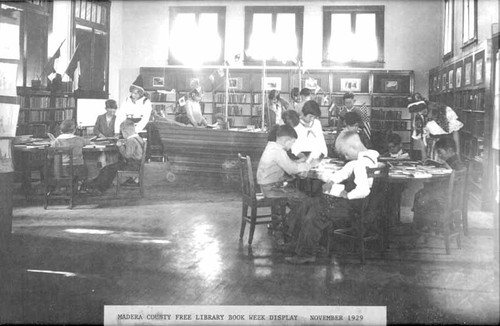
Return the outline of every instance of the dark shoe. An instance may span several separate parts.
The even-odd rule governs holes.
[[[92,188],[88,188],[87,191],[91,196],[102,196],[102,191],[98,190],[100,189]]]
[[[316,257],[312,256],[303,257],[299,256],[294,256],[292,257],[285,257],[285,261],[291,264],[300,264],[313,263],[316,261]]]

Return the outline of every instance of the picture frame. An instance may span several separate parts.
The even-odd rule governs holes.
[[[383,79],[382,82],[382,90],[385,92],[399,92],[400,90],[400,84],[398,80],[390,79]]]
[[[152,83],[153,87],[163,87],[165,86],[164,77],[153,77]]]
[[[305,79],[304,83],[304,87],[309,89],[312,90],[316,90],[316,89],[318,86],[318,80],[310,77],[310,78]]]
[[[446,72],[443,72],[442,75],[442,90],[446,90],[447,88],[447,76]]]
[[[242,89],[243,85],[242,84],[242,78],[228,78],[228,89]]]
[[[360,92],[361,90],[361,78],[341,78],[340,81],[341,86],[340,89],[342,92]]]
[[[272,90],[276,90],[281,91],[281,86],[282,84],[281,77],[264,77],[263,80],[264,90],[268,91]]]
[[[458,64],[455,68],[455,88],[457,89],[462,87],[462,66],[461,62],[459,66]]]
[[[475,55],[474,70],[474,83],[475,85],[479,85],[483,83],[484,79],[484,52],[480,52]]]
[[[469,57],[465,59],[464,64],[464,86],[470,86],[472,83],[472,57]]]

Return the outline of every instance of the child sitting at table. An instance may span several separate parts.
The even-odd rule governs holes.
[[[87,177],[87,169],[84,163],[83,154],[83,147],[91,143],[87,140],[74,134],[76,130],[76,124],[74,120],[65,120],[61,122],[60,127],[61,134],[50,144],[54,147],[58,147],[71,148],[73,152],[73,176],[74,176],[81,180]],[[62,162],[63,170],[66,175],[69,175],[70,156],[66,155],[62,155]]]
[[[366,148],[371,148],[371,141],[369,137],[368,137],[364,128],[362,128],[363,124],[362,118],[358,112],[354,111],[349,112],[345,113],[344,118],[345,128],[341,131],[353,131],[359,134],[361,140],[363,144]]]
[[[444,184],[440,181],[430,182],[425,184],[423,189],[419,190],[415,195],[414,205],[413,209],[414,213],[414,224],[417,229],[424,229],[428,228],[429,224],[435,222],[443,212],[446,200],[446,189],[443,188]],[[460,170],[465,167],[457,154],[456,144],[453,138],[449,137],[444,137],[435,142],[435,150],[440,160],[445,161],[448,166],[454,170]]]
[[[258,165],[257,176],[257,182],[260,186],[263,195],[268,198],[286,198],[291,210],[287,219],[288,227],[290,231],[294,229],[294,224],[297,219],[298,209],[303,200],[307,199],[307,195],[294,188],[290,187],[287,183],[290,178],[290,176],[306,172],[311,168],[311,164],[294,161],[287,154],[287,150],[291,149],[297,138],[297,134],[291,126],[285,125],[277,127],[276,135],[277,137],[275,142],[269,141],[262,155]]]
[[[400,135],[395,133],[392,133],[388,135],[387,140],[387,146],[388,152],[382,156],[387,157],[391,159],[400,160],[408,159],[410,158],[408,153],[403,150],[402,145],[402,140]]]
[[[101,169],[98,176],[88,182],[87,187],[92,195],[101,195],[104,191],[110,187],[115,177],[118,170],[126,170],[135,171],[139,170],[144,149],[144,140],[135,132],[135,123],[131,120],[127,119],[121,124],[120,129],[124,139],[120,139],[117,144],[120,154],[120,160],[116,163],[108,165]]]
[[[115,134],[115,129],[114,131],[116,117],[117,105],[115,100],[110,99],[105,101],[105,107],[106,113],[98,116],[93,130],[94,135],[101,138],[108,137],[113,137]]]
[[[345,217],[351,206],[350,200],[364,198],[370,194],[373,180],[367,176],[366,168],[373,168],[378,166],[378,152],[366,149],[357,133],[353,131],[347,131],[339,135],[336,145],[336,151],[342,154],[349,162],[340,170],[325,178],[326,183],[323,188],[323,195],[307,203],[309,207],[300,210],[306,213],[296,226],[299,230],[295,246],[296,256],[286,258],[287,262],[294,264],[302,264],[315,261],[316,250],[323,231],[331,222],[338,223],[341,217]],[[378,198],[371,198],[369,206],[383,201]],[[372,215],[376,215],[376,209],[370,210]]]

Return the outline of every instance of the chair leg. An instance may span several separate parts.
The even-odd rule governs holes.
[[[139,180],[139,184],[140,196],[143,197],[144,197],[144,188],[143,181],[141,180]]]
[[[117,173],[116,180],[115,195],[118,196],[120,188],[120,179]]]
[[[362,264],[364,264],[365,260],[365,255],[364,236],[364,230],[363,221],[361,218],[361,222],[359,226],[358,233],[359,247],[360,245],[359,251],[360,249],[360,259]]]
[[[443,223],[443,233],[445,244],[446,254],[449,255],[450,253],[450,233],[449,224],[447,223]]]
[[[248,205],[244,203],[242,205],[242,215],[241,219],[240,236],[240,240],[243,238],[246,225],[246,219],[248,212]]]
[[[252,206],[251,209],[251,220],[249,236],[248,243],[250,245],[252,244],[255,228],[256,224],[257,208],[258,207]]]
[[[463,204],[464,206],[462,210],[462,224],[464,235],[467,236],[469,235],[468,231],[468,206],[466,202]]]

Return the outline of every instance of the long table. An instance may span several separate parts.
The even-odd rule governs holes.
[[[33,194],[32,183],[32,171],[39,171],[41,177],[44,166],[47,146],[14,145],[14,167],[15,171],[21,174],[21,189],[27,199],[31,199]],[[87,165],[88,179],[96,177],[102,167],[117,162],[119,155],[118,147],[115,145],[108,145],[104,146],[97,144],[91,144],[83,147],[83,154],[86,167]]]

